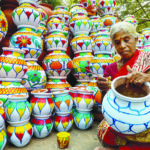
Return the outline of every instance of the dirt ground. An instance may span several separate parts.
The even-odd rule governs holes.
[[[99,123],[99,122],[94,121],[93,126],[86,130],[81,130],[76,128],[74,124],[72,128],[69,132],[71,134],[71,138],[70,140],[69,147],[65,150],[95,150],[93,149],[97,146],[101,147],[101,146],[98,140],[97,135],[97,127]],[[60,150],[57,145],[56,134],[58,133],[54,130],[56,129],[53,129],[49,136],[43,139],[38,139],[33,136],[29,144],[26,146],[22,148],[19,148],[15,147],[9,143],[8,142],[4,150],[39,150]]]

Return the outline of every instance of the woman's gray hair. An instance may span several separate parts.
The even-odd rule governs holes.
[[[117,32],[122,31],[126,33],[127,33],[135,38],[139,37],[138,36],[138,34],[137,34],[135,26],[133,24],[126,22],[119,22],[115,24],[111,27],[110,32],[110,37],[112,40],[113,43],[114,41],[114,37]]]

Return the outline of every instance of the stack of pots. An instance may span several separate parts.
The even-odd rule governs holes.
[[[145,52],[150,51],[150,28],[146,28],[142,30],[142,35],[144,36],[143,45],[143,49]]]
[[[70,17],[70,13],[69,13],[67,8],[63,6],[59,6],[55,8],[55,9],[52,16],[50,16],[49,21],[47,25],[48,32],[48,36],[46,38],[46,43],[48,54],[44,59],[43,62],[43,67],[46,72],[48,76],[48,81],[45,87],[46,88],[47,88],[49,92],[54,92],[55,113],[54,120],[54,126],[57,131],[67,131],[71,129],[73,123],[73,119],[71,113],[71,111],[73,103],[71,98],[69,94],[69,88],[71,87],[69,83],[68,83],[66,79],[72,68],[72,61],[68,55],[66,53],[68,45],[69,32],[68,28]]]
[[[33,89],[43,88],[45,86],[46,82],[46,76],[45,72],[42,67],[38,64],[37,65],[37,61],[39,57],[43,50],[43,40],[38,35],[36,32],[37,26],[38,28],[40,24],[43,18],[42,19],[43,13],[40,11],[38,11],[37,7],[39,3],[39,1],[37,0],[32,0],[34,1],[28,0],[26,1],[22,0],[18,0],[20,6],[15,9],[14,10],[12,14],[13,20],[19,30],[15,33],[14,33],[10,39],[9,44],[10,47],[16,47],[20,49],[24,49],[25,51],[25,60],[27,63],[28,70],[24,76],[22,80],[22,83],[30,93]]]
[[[31,97],[31,101],[30,101],[32,109],[32,116],[31,123],[33,127],[33,133],[35,137],[40,138],[44,138],[48,136],[51,132],[53,127],[53,122],[51,118],[53,109],[54,109],[54,103],[52,98],[52,94],[47,92],[49,91],[46,89],[40,89],[38,90],[34,90],[31,92],[33,96]]]

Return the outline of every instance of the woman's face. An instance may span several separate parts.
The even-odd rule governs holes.
[[[128,59],[132,57],[136,50],[136,46],[137,38],[135,38],[127,33],[122,31],[120,31],[116,33],[114,37],[114,45],[118,53],[123,59]]]

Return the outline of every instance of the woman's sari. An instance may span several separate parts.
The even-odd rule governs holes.
[[[122,134],[112,129],[109,125],[105,120],[103,120],[98,127],[97,133],[99,140],[111,146],[119,146],[119,149],[122,150],[150,150],[150,129],[147,130],[141,133],[132,135],[128,135]],[[150,69],[150,52],[141,52],[138,50],[136,50],[136,51],[130,60],[117,72],[113,79],[120,76],[126,75],[128,74],[127,65],[128,65],[135,71],[139,71],[144,73]]]

